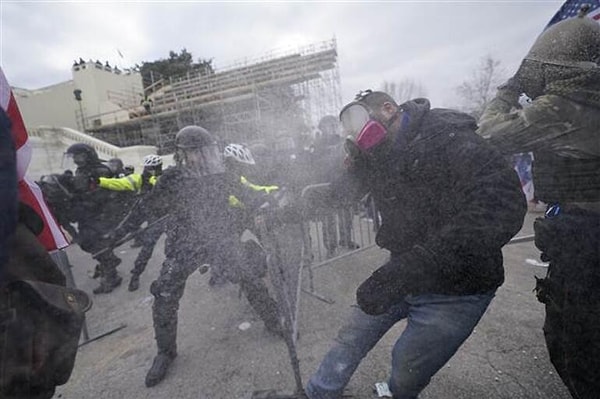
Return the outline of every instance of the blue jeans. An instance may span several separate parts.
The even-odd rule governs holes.
[[[432,295],[407,296],[404,301],[390,309],[387,313],[377,316],[366,315],[358,306],[353,306],[349,321],[340,329],[332,347],[325,357],[316,373],[311,377],[306,388],[306,393],[310,399],[338,399],[360,362],[390,328],[402,319],[407,318],[408,322],[406,328],[397,340],[392,351],[392,368],[390,378],[388,382],[395,399],[409,399],[416,398],[429,382],[431,378],[454,354],[471,333],[477,324],[495,295],[495,290],[486,294],[462,296]]]

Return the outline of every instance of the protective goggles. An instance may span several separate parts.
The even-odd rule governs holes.
[[[344,130],[362,151],[368,151],[383,142],[386,138],[387,130],[383,124],[372,118],[369,110],[362,104],[357,102],[353,102],[344,107],[340,113],[340,120]]]

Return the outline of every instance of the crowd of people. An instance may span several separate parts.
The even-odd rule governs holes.
[[[415,399],[472,333],[505,280],[502,249],[521,229],[528,208],[518,176],[508,160],[516,153],[533,151],[536,197],[548,205],[546,215],[535,220],[535,243],[550,266],[547,277],[537,280],[536,295],[546,308],[544,332],[551,361],[573,398],[600,398],[600,294],[599,244],[600,230],[600,150],[598,134],[600,123],[600,25],[583,15],[554,24],[538,38],[514,76],[501,86],[479,121],[457,110],[432,108],[428,99],[415,99],[399,104],[387,93],[369,90],[361,92],[335,116],[323,117],[316,140],[294,152],[276,156],[268,145],[219,144],[216,135],[199,126],[184,126],[175,137],[175,165],[164,169],[160,155],[146,155],[141,174],[125,167],[117,158],[103,163],[93,148],[81,143],[70,146],[66,153],[76,165],[75,171],[44,177],[39,183],[61,226],[83,250],[98,262],[96,269],[100,282],[93,294],[109,294],[122,283],[114,248],[134,235],[142,246],[131,271],[128,290],[135,291],[160,236],[165,234],[165,259],[149,290],[154,297],[152,312],[157,353],[144,379],[149,388],[164,380],[177,354],[178,308],[190,275],[210,264],[211,284],[236,283],[270,334],[284,338],[283,318],[266,280],[266,252],[253,241],[242,243],[239,236],[253,225],[257,210],[284,186],[294,193],[308,184],[329,183],[303,199],[302,205],[323,225],[323,243],[330,257],[341,247],[357,249],[351,234],[354,205],[367,196],[377,206],[377,244],[389,252],[389,259],[356,288],[356,304],[301,394],[311,399],[339,399],[361,360],[399,320],[408,320],[393,346],[388,384],[394,399]],[[65,284],[47,256],[34,245],[39,222],[26,207],[17,212],[16,183],[9,140],[2,148],[3,220],[0,259],[5,265],[14,265],[16,248],[21,248],[19,262],[28,262],[24,254],[33,251],[46,267],[46,281],[57,286]],[[7,138],[11,126],[1,114],[2,140]],[[524,109],[518,103],[523,93],[532,100]],[[21,394],[16,383],[2,392]],[[74,325],[81,321],[81,311],[71,318]],[[37,397],[48,397],[45,385]],[[20,245],[7,244],[14,236]],[[13,266],[1,271],[15,274]]]
[[[221,145],[211,133],[199,126],[186,126],[178,132],[175,139],[175,165],[163,169],[162,157],[153,153],[144,157],[141,173],[126,169],[122,161],[116,157],[103,163],[92,146],[81,143],[71,145],[64,154],[76,169],[42,177],[39,183],[60,223],[78,245],[98,262],[92,275],[100,281],[93,294],[108,294],[121,285],[122,279],[117,270],[122,261],[114,252],[115,247],[134,236],[140,249],[132,267],[128,290],[135,291],[160,237],[165,234],[165,261],[149,289],[154,297],[153,318],[158,352],[146,377],[146,386],[154,386],[164,378],[171,363],[177,354],[176,344],[178,307],[188,276],[206,264],[210,265],[210,285],[237,283],[252,307],[264,322],[267,331],[279,337],[283,335],[282,322],[275,302],[265,283],[266,271],[266,255],[260,245],[253,241],[240,244],[240,237],[246,229],[255,230],[253,217],[257,208],[269,201],[268,197],[285,185],[288,190],[298,192],[304,185],[327,182],[329,176],[312,172],[327,170],[332,163],[342,160],[330,154],[342,154],[337,118],[331,117],[335,125],[318,140],[315,146],[293,151],[279,152],[279,158],[262,151],[258,163],[247,145],[232,143]],[[337,235],[336,210],[314,216],[329,230],[323,241],[332,257],[339,243],[353,249],[359,246],[351,241],[349,221],[340,231],[340,242]],[[315,168],[314,162],[321,162],[321,167]],[[337,151],[328,151],[334,144]],[[264,183],[271,178],[271,184]]]

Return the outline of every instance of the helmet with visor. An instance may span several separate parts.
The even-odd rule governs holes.
[[[217,142],[207,130],[199,126],[192,126],[185,127],[178,132],[175,139],[176,153],[176,160],[179,166],[183,166],[201,175],[217,174],[225,172],[222,153],[219,148]]]

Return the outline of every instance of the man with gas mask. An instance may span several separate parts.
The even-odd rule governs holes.
[[[115,211],[115,206],[122,207],[121,203],[115,201],[110,191],[98,187],[97,181],[103,177],[112,177],[113,175],[110,169],[100,161],[97,152],[89,145],[82,143],[76,143],[67,148],[66,155],[77,167],[72,182],[73,196],[71,200],[74,216],[78,224],[78,237],[77,242],[82,250],[91,254],[97,253],[109,246],[111,242],[104,236],[115,226],[118,215]],[[100,277],[100,285],[92,291],[96,294],[107,293],[111,292],[121,284],[122,278],[118,275],[117,268],[121,261],[111,249],[100,253],[96,258],[99,263],[96,269]]]
[[[339,398],[360,362],[391,327],[404,318],[408,324],[393,346],[391,372],[388,383],[394,398],[416,398],[433,376],[453,355],[472,332],[504,280],[502,248],[521,228],[527,207],[517,175],[508,165],[501,154],[475,134],[476,122],[470,115],[447,109],[431,109],[428,99],[417,99],[398,105],[387,93],[369,91],[358,93],[355,100],[341,109],[340,118],[346,134],[347,172],[332,184],[328,191],[315,194],[307,200],[314,206],[327,206],[329,202],[361,198],[370,191],[380,212],[382,223],[376,238],[377,245],[392,252],[389,260],[360,285],[356,292],[357,307],[352,307],[351,314],[316,372],[309,380],[305,393],[312,399]]]
[[[153,306],[153,319],[158,352],[146,377],[146,386],[151,387],[159,383],[165,376],[170,365],[177,354],[176,342],[179,301],[183,295],[187,278],[203,264],[214,264],[225,268],[226,275],[233,282],[239,283],[250,304],[264,322],[267,330],[277,332],[282,329],[275,304],[262,280],[246,273],[240,243],[239,228],[234,221],[241,220],[235,213],[245,211],[244,207],[229,207],[229,197],[233,195],[245,204],[244,189],[238,176],[226,173],[222,154],[215,140],[207,130],[198,126],[186,126],[178,132],[175,139],[176,151],[175,156],[176,166],[165,170],[153,189],[145,199],[143,209],[157,217],[168,215],[166,222],[165,258],[158,278],[151,285],[150,291],[156,297]]]
[[[578,16],[556,23],[545,30],[535,42],[514,76],[501,86],[481,118],[479,132],[507,155],[527,151],[534,152],[533,177],[536,197],[549,205],[545,217],[534,221],[535,243],[542,253],[542,259],[550,262],[547,276],[536,283],[537,298],[545,305],[546,314],[544,332],[551,361],[574,398],[600,398],[600,256],[600,101],[600,24],[585,15],[587,10],[583,7]],[[519,96],[524,93],[532,100],[523,110],[518,104]]]

